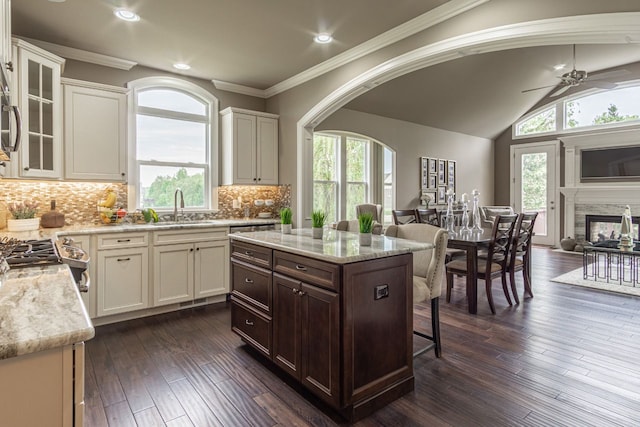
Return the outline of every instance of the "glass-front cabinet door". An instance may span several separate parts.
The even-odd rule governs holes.
[[[60,178],[62,174],[62,152],[61,135],[62,119],[61,115],[62,105],[61,88],[60,84],[61,64],[64,60],[26,43],[18,41],[20,104],[23,115],[23,135],[22,146],[20,150],[20,166],[19,175],[25,177],[50,178]]]

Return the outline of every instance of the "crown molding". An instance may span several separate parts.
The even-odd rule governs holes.
[[[266,98],[271,97],[306,82],[355,60],[415,34],[485,3],[491,0],[450,0],[450,1],[377,36],[361,44],[279,83],[265,90]]]
[[[39,47],[64,58],[95,64],[128,71],[132,68],[137,65],[137,62],[127,60],[100,54],[43,41],[24,37],[19,37],[22,39]]]
[[[237,84],[214,79],[211,81],[217,89],[256,97],[263,98],[267,98],[266,91],[261,89],[254,88]]]

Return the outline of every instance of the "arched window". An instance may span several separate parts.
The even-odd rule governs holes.
[[[513,139],[524,138],[541,134],[561,134],[605,128],[629,126],[640,124],[640,81],[622,83],[615,89],[599,89],[587,90],[571,96],[565,97],[525,115],[512,126]]]
[[[132,132],[130,156],[133,160],[130,166],[130,174],[135,184],[134,195],[130,194],[130,204],[140,208],[153,208],[157,210],[173,210],[175,192],[179,187],[184,194],[185,210],[200,211],[213,209],[212,192],[217,186],[217,120],[218,106],[217,99],[203,89],[186,81],[169,77],[139,79],[129,84],[132,89]]]
[[[355,206],[364,203],[382,204],[386,215],[391,220],[393,178],[392,169],[392,151],[373,140],[362,136],[348,133],[323,131],[314,133],[313,148],[313,210],[323,210],[327,215],[327,221],[331,222],[346,219],[355,219]]]

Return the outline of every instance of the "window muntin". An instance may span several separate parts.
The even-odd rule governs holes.
[[[572,129],[596,126],[602,126],[615,123],[634,121],[640,120],[640,86],[633,86],[614,90],[610,90],[564,101],[564,129]]]
[[[516,126],[516,136],[530,135],[555,131],[556,129],[556,110],[555,105],[552,107],[544,110],[520,122]]]
[[[345,219],[356,219],[355,206],[369,201],[369,187],[369,148],[370,142],[366,140],[347,137],[346,142],[346,154],[345,158],[346,162],[346,204]]]
[[[130,200],[130,204],[140,208],[152,207],[158,210],[172,210],[174,205],[174,193],[178,187],[184,192],[185,209],[198,210],[212,209],[211,200],[212,187],[217,186],[216,173],[211,170],[217,155],[217,139],[211,127],[216,123],[213,115],[217,109],[217,100],[211,95],[202,89],[182,80],[170,78],[147,78],[132,83],[134,90],[132,94],[135,116],[134,148],[135,160],[131,174],[136,181],[135,200]]]

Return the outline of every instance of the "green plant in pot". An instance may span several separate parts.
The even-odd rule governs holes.
[[[374,222],[372,213],[364,213],[358,216],[359,230],[360,231],[359,238],[359,242],[361,246],[371,246],[371,239]]]
[[[326,219],[326,213],[321,210],[314,210],[312,213],[312,228],[313,238],[321,239],[323,235],[323,227],[325,223]]]
[[[292,210],[288,207],[287,207],[280,209],[281,227],[282,233],[287,234],[291,234],[292,224]]]

